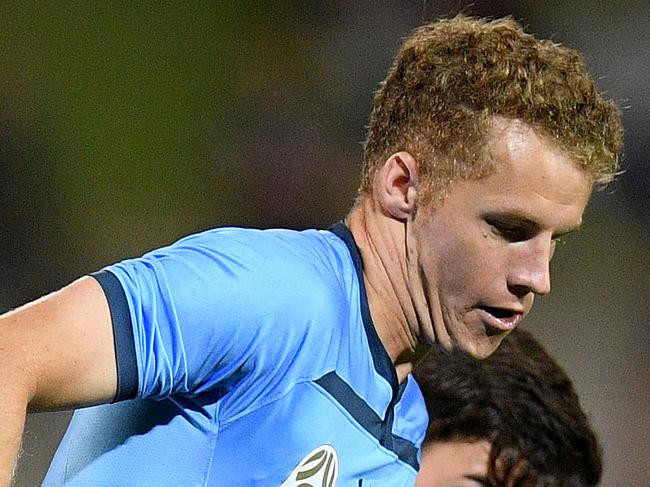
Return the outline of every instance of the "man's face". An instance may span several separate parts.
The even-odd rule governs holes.
[[[488,441],[483,440],[472,442],[467,441],[447,442],[434,442],[426,444],[423,449],[420,470],[416,479],[415,487],[483,487],[487,485],[488,464],[491,446]]]
[[[489,155],[494,159],[496,170],[488,177],[478,180],[453,182],[442,205],[435,208],[433,204],[418,208],[412,224],[410,240],[416,246],[417,262],[434,330],[420,330],[421,336],[428,341],[437,341],[447,348],[459,347],[478,357],[488,356],[531,309],[535,294],[547,294],[550,290],[549,266],[558,237],[578,228],[591,192],[591,180],[569,157],[522,122],[498,120],[491,132]]]

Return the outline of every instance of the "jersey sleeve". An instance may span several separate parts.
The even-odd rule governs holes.
[[[219,229],[187,237],[172,245],[108,267],[96,275],[107,296],[113,321],[118,367],[118,400],[134,397],[164,398],[174,394],[194,394],[219,388],[226,391],[252,368],[260,368],[289,360],[292,349],[300,346],[308,319],[300,316],[300,309],[318,307],[319,303],[308,303],[315,294],[306,291],[314,281],[313,268],[304,262],[304,255],[295,251],[294,242],[287,243],[270,232],[238,229]]]

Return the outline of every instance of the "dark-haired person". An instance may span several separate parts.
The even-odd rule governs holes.
[[[602,468],[600,445],[583,410],[569,378],[560,366],[528,332],[518,329],[509,334],[495,353],[483,360],[478,360],[461,351],[446,352],[435,348],[415,367],[414,375],[424,395],[429,417],[429,425],[423,447],[421,466],[415,487],[529,487],[585,487],[598,485]]]
[[[359,197],[346,219],[329,230],[285,230],[217,229],[189,236],[170,246],[116,264],[1,318],[0,329],[0,485],[7,485],[19,446],[26,411],[117,402],[77,411],[47,474],[45,486],[282,485],[404,486],[415,482],[419,449],[426,425],[422,396],[408,372],[433,343],[486,357],[532,308],[534,296],[550,292],[549,266],[557,237],[578,228],[594,185],[608,182],[616,172],[622,134],[618,107],[596,90],[578,52],[532,37],[511,19],[492,21],[460,17],[425,25],[406,40],[375,99],[369,125]]]

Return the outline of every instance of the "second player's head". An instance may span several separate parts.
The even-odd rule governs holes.
[[[414,374],[425,398],[429,415],[429,422],[417,487],[485,486],[512,487],[542,486],[547,487],[583,487],[597,485],[601,474],[601,457],[599,444],[581,407],[570,380],[561,368],[529,334],[518,329],[505,339],[500,349],[487,359],[479,361],[461,352],[445,353],[435,348],[416,368]]]

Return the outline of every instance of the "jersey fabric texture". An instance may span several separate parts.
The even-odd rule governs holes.
[[[363,282],[361,259],[349,229],[341,222],[328,231],[259,230],[228,228],[212,230],[187,237],[172,245],[108,267],[95,275],[107,296],[113,322],[119,375],[116,403],[76,411],[42,485],[48,487],[126,487],[299,486],[402,487],[414,484],[427,418],[423,398],[412,376],[399,385],[393,366],[372,324]]]

